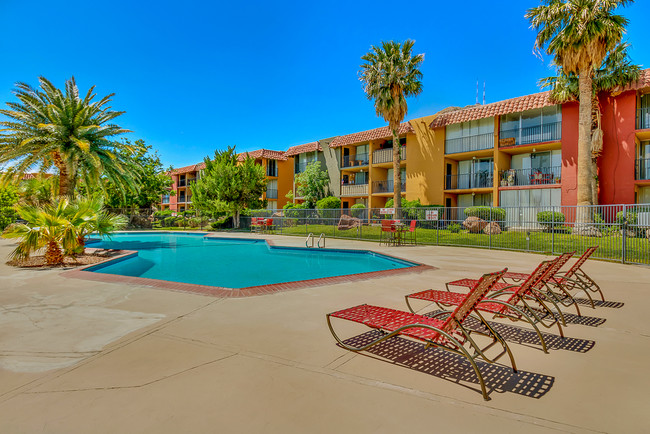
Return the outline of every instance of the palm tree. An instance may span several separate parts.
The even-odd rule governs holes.
[[[73,196],[76,179],[81,178],[90,185],[100,185],[99,179],[103,176],[126,189],[133,188],[138,171],[119,151],[125,149],[130,152],[128,145],[111,140],[116,136],[130,131],[111,123],[114,119],[125,112],[112,111],[108,105],[114,93],[94,102],[94,85],[81,99],[74,77],[66,81],[64,93],[44,77],[39,77],[40,88],[35,88],[25,83],[17,83],[14,93],[19,101],[6,103],[10,108],[0,110],[9,120],[0,122],[3,127],[0,136],[0,163],[9,163],[2,177],[3,181],[18,180],[27,172],[35,168],[43,173],[54,166],[59,172],[59,195]]]
[[[15,224],[8,227],[2,235],[7,238],[22,238],[16,248],[10,255],[10,259],[22,260],[30,257],[32,253],[45,248],[45,260],[48,265],[54,265],[61,264],[64,259],[64,250],[72,250],[76,244],[76,235],[73,227],[67,218],[67,208],[69,204],[67,199],[63,198],[55,200],[52,204],[41,207],[27,206],[17,207],[18,216],[28,224]]]
[[[547,54],[554,56],[554,63],[561,67],[566,74],[573,74],[578,78],[579,112],[577,174],[577,206],[592,205],[591,184],[591,119],[594,69],[600,66],[608,53],[620,43],[628,20],[621,15],[613,14],[616,8],[627,5],[632,0],[544,0],[541,6],[527,10],[526,16],[530,21],[533,28],[538,32],[535,44],[536,49],[546,48]],[[583,226],[591,221],[591,214],[586,208],[579,208],[576,218],[576,225]]]
[[[381,46],[372,46],[370,52],[361,57],[364,62],[359,73],[368,99],[373,100],[377,115],[382,117],[389,125],[393,139],[394,205],[398,210],[401,206],[401,181],[399,128],[407,113],[408,109],[406,101],[406,97],[419,95],[422,89],[420,65],[424,60],[424,54],[412,55],[414,41],[408,40],[402,44],[394,41],[382,42]]]
[[[20,205],[26,205],[38,206],[50,203],[57,196],[59,188],[58,181],[58,176],[48,176],[45,174],[38,174],[34,177],[30,177],[29,179],[22,180],[18,186],[18,192],[20,199]]]
[[[118,215],[107,212],[104,208],[104,200],[99,196],[85,198],[81,197],[67,207],[65,214],[67,219],[73,227],[75,232],[76,243],[73,248],[68,248],[65,253],[70,255],[83,254],[85,251],[85,238],[93,232],[100,236],[109,236],[112,232],[125,228],[128,219],[122,215]]]
[[[641,68],[637,65],[633,64],[628,53],[629,43],[621,43],[611,50],[600,67],[594,71],[592,100],[591,145],[590,153],[592,165],[591,189],[592,201],[594,205],[598,204],[598,187],[597,162],[603,147],[603,134],[601,126],[602,113],[599,102],[599,93],[604,92],[611,92],[616,89],[639,79]],[[560,65],[557,69],[557,76],[547,77],[540,80],[541,88],[551,88],[551,99],[558,103],[577,100],[579,92],[579,80],[575,74],[566,74]]]

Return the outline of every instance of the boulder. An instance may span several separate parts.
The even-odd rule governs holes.
[[[469,216],[463,223],[463,227],[471,233],[480,233],[484,229],[487,224],[486,221],[475,216]]]
[[[575,226],[572,232],[573,235],[576,235],[592,237],[602,237],[602,235],[601,231],[597,228],[593,226]]]
[[[354,228],[357,228],[361,226],[361,221],[360,219],[343,214],[340,219],[338,225],[338,230],[346,230]]]
[[[490,222],[484,227],[483,232],[486,234],[493,235],[497,235],[501,233],[501,229],[498,223],[494,222]]]

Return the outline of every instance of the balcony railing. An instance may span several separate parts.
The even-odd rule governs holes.
[[[561,166],[552,167],[529,169],[513,169],[505,170],[500,172],[500,186],[519,186],[542,185],[546,185],[559,184],[561,181]]]
[[[176,202],[181,203],[186,203],[186,196],[180,195],[179,194],[178,201]]]
[[[515,145],[522,145],[545,142],[557,141],[561,139],[561,122],[559,121],[530,127],[500,130],[499,140],[515,138]]]
[[[373,164],[377,164],[393,162],[393,148],[388,148],[386,149],[382,149],[374,151],[372,155],[373,159]],[[400,152],[400,160],[406,160],[406,147],[402,145]]]
[[[368,195],[368,184],[345,184],[341,186],[341,196],[361,196]]]
[[[636,161],[635,180],[650,180],[650,158],[645,159],[637,159]]]
[[[278,171],[277,166],[275,167],[267,167],[266,172],[266,176],[273,177],[277,177],[278,175]]]
[[[494,148],[494,132],[464,137],[448,139],[445,140],[445,153],[449,154],[490,149]]]
[[[447,175],[445,188],[448,190],[463,189],[492,188],[493,186],[493,172],[483,171],[482,172],[459,174],[455,175]]]
[[[162,199],[162,204],[169,204],[170,200],[169,196],[163,196]]]
[[[184,179],[182,179],[178,181],[178,187],[184,187],[188,184],[186,184],[186,180]]]
[[[394,180],[385,180],[383,181],[373,181],[372,188],[373,193],[394,193]],[[401,191],[404,192],[406,188],[406,184],[404,179],[401,184]]]
[[[650,129],[650,107],[645,107],[647,108],[641,108],[637,110],[637,123],[636,128],[639,129]]]
[[[345,168],[346,167],[364,166],[368,165],[369,159],[368,161],[368,156],[367,152],[362,154],[358,154],[349,156],[344,156],[341,163],[341,167]]]
[[[278,197],[278,190],[276,189],[267,189],[266,192],[266,198],[269,199],[277,199]]]

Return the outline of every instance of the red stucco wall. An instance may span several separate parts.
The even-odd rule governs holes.
[[[578,103],[568,103],[562,105],[562,151],[561,204],[564,206],[574,206],[577,202],[577,160],[578,138]]]
[[[600,101],[602,113],[602,127],[604,134],[604,141],[603,152],[599,160],[599,178],[600,182],[599,199],[600,204],[630,204],[635,202],[634,192],[635,160],[636,145],[635,139],[636,91],[629,91],[614,97],[601,96]]]

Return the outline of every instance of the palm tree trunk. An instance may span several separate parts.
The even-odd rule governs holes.
[[[592,190],[591,186],[592,174],[591,148],[592,102],[592,76],[590,67],[582,67],[579,73],[579,117],[578,140],[577,177],[577,202],[578,208],[576,214],[576,227],[588,225],[592,221],[590,209],[587,207],[592,204]]]
[[[45,259],[47,265],[55,265],[63,263],[63,254],[57,242],[55,241],[49,241],[46,248]]]
[[[59,171],[59,196],[65,196],[69,194],[69,175],[67,166],[65,162],[59,153],[55,151],[52,155],[53,160],[55,165]]]
[[[395,122],[390,122],[389,126],[392,132],[393,142],[393,172],[394,196],[393,200],[396,214],[396,218],[400,218],[399,214],[401,206],[401,178],[400,155],[400,151],[401,151],[398,133],[399,123]]]

